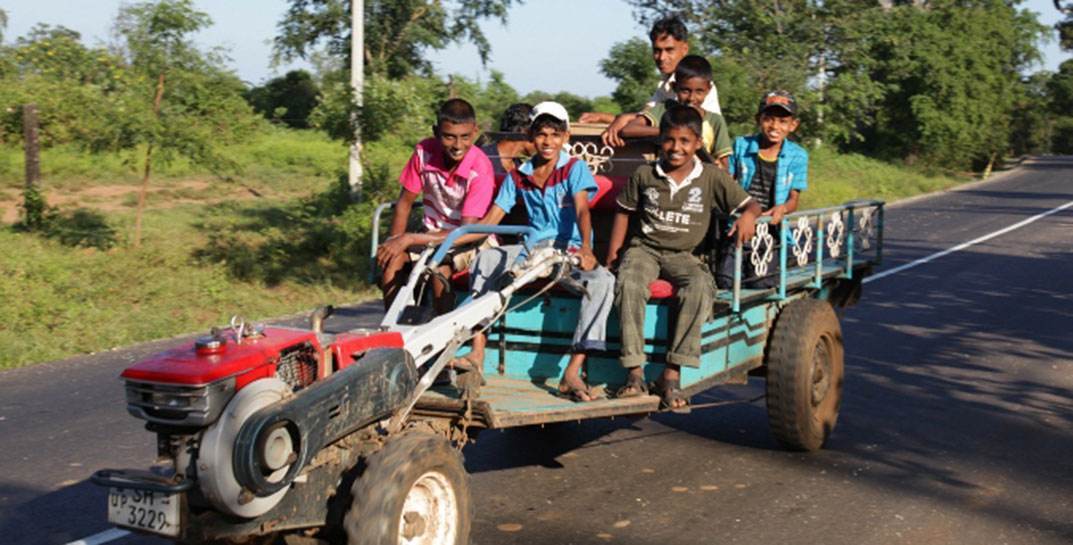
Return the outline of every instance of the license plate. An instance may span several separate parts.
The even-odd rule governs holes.
[[[116,525],[173,537],[177,537],[180,533],[181,493],[168,493],[122,488],[110,488],[108,496],[108,521]]]

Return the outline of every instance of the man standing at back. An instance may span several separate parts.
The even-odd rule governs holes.
[[[674,89],[674,74],[680,60],[689,54],[688,31],[683,21],[677,16],[672,15],[656,21],[649,32],[653,58],[661,78],[661,82],[644,106],[646,110],[676,97]],[[614,135],[636,117],[637,113],[628,113],[617,116],[608,113],[591,112],[580,115],[579,122],[585,123],[609,123],[608,131],[615,130]],[[713,84],[711,91],[707,96],[702,106],[705,111],[721,114],[717,90]]]

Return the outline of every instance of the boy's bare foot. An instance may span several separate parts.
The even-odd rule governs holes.
[[[560,381],[558,387],[558,392],[562,395],[568,397],[574,401],[579,402],[583,402],[592,401],[596,399],[588,385],[576,375],[565,375]]]

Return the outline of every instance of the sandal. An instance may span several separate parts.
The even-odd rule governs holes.
[[[557,395],[560,397],[565,398],[577,403],[595,401],[596,399],[590,388],[586,385],[584,387],[568,386],[561,383],[557,390]]]
[[[633,375],[629,375],[625,384],[616,391],[615,397],[619,399],[637,397],[648,394],[648,388],[644,381],[643,377],[634,377]]]
[[[668,411],[680,414],[686,414],[690,413],[689,398],[683,394],[678,379],[662,379],[657,382],[657,387],[660,397],[660,409],[664,411]]]
[[[446,374],[453,374],[450,384],[456,384],[459,378],[464,376],[469,380],[473,379],[470,375],[478,377],[480,386],[486,386],[487,382],[484,377],[481,365],[469,358],[470,353],[466,355],[452,359],[444,369],[441,375]]]

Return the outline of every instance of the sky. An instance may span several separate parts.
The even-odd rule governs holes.
[[[487,80],[489,68],[503,72],[507,82],[523,94],[533,90],[556,91],[563,90],[590,97],[610,94],[615,83],[599,73],[598,64],[614,43],[645,34],[645,29],[635,21],[630,7],[622,0],[531,0],[510,10],[508,25],[486,20],[483,27],[492,47],[492,57],[487,67],[483,67],[473,46],[454,46],[428,55],[437,71]],[[276,25],[288,6],[286,0],[196,0],[195,4],[213,18],[214,25],[194,38],[205,47],[223,46],[231,59],[231,65],[242,79],[252,84],[261,83],[294,67],[305,67],[304,63],[271,67],[271,41],[276,33]],[[65,26],[80,32],[87,44],[103,44],[109,40],[111,25],[121,3],[117,0],[4,0],[3,8],[10,16],[4,39],[9,42],[39,22]],[[1041,14],[1040,21],[1051,26],[1060,18],[1051,0],[1028,0],[1023,6]],[[1041,68],[1054,71],[1060,62],[1071,56],[1058,50],[1056,38],[1043,48],[1045,60]]]

